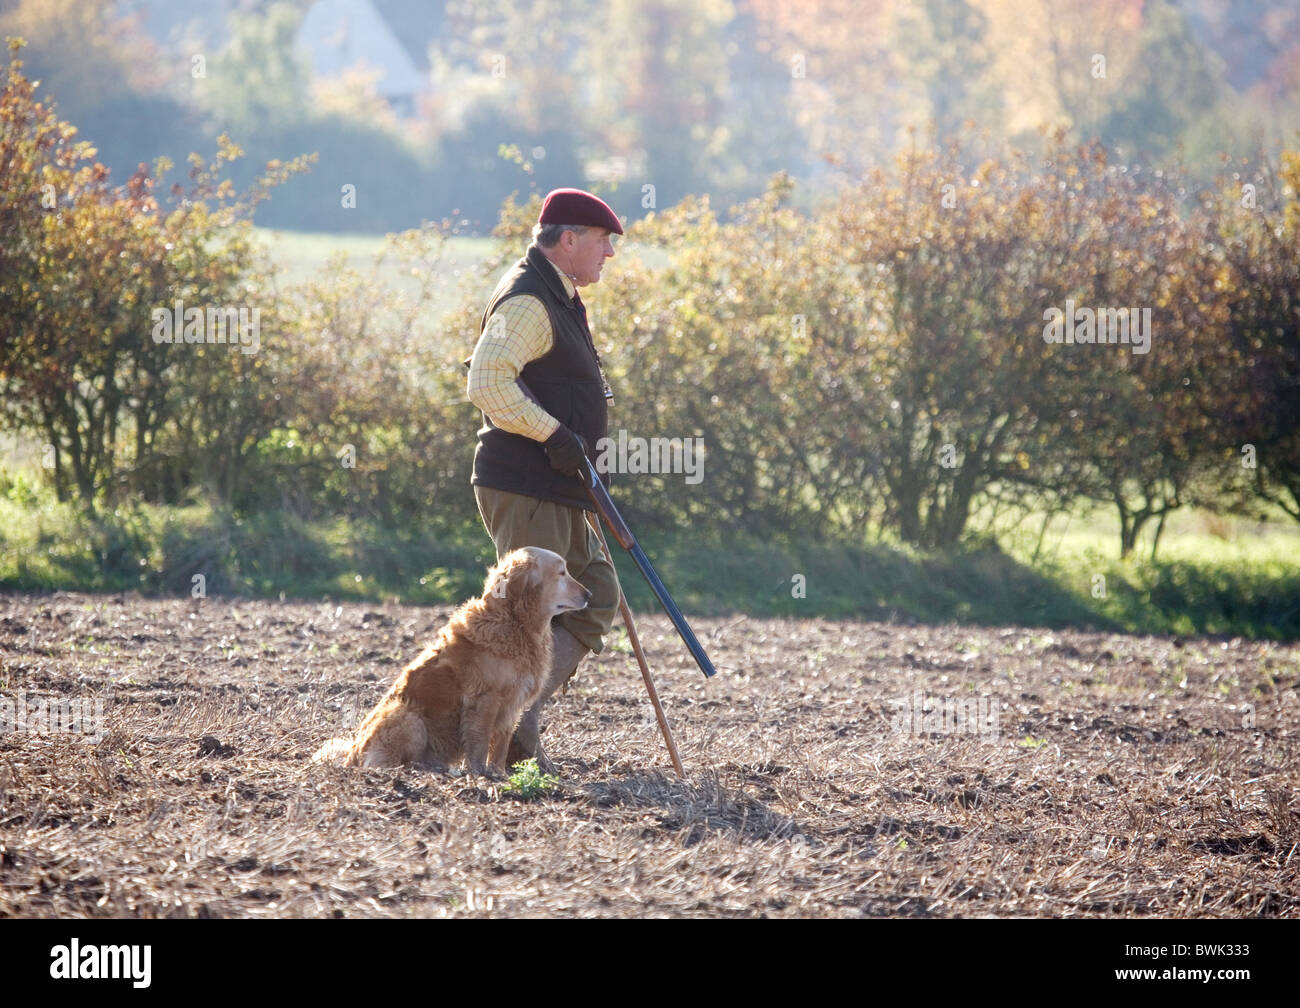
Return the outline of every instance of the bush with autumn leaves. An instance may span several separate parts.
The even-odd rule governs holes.
[[[615,396],[610,426],[644,438],[704,438],[704,479],[686,485],[679,473],[624,476],[617,494],[636,523],[777,531],[799,528],[855,541],[880,528],[922,548],[952,548],[1007,511],[1055,513],[1084,500],[1116,509],[1124,554],[1179,506],[1249,509],[1265,500],[1300,518],[1300,155],[1287,152],[1277,170],[1228,163],[1218,189],[1202,193],[1174,175],[1048,138],[1039,156],[1012,151],[972,164],[957,150],[915,149],[811,211],[796,208],[790,181],[778,175],[763,196],[722,216],[700,196],[632,224],[618,257],[586,298]],[[504,262],[523,251],[537,206],[506,204],[495,255],[438,327],[427,324],[445,235],[438,227],[397,237],[387,262],[365,276],[338,266],[307,284],[284,288],[259,252],[248,224],[252,207],[304,163],[273,164],[249,193],[237,194],[221,176],[239,149],[225,140],[212,163],[193,158],[187,182],[158,197],[158,174],[144,168],[115,188],[87,145],[38,98],[12,47],[0,109],[0,423],[38,441],[58,497],[92,508],[127,497],[176,502],[200,492],[241,513],[289,504],[302,516],[361,515],[390,525],[474,518],[467,482],[476,416],[464,399],[461,360],[472,349],[482,306]],[[155,342],[153,312],[176,304],[256,307],[262,320],[258,351]],[[1150,317],[1149,344],[1055,343],[1044,338],[1049,319],[1070,305],[1104,319],[1121,308]]]
[[[212,162],[192,154],[185,183],[159,185],[169,165],[140,169],[121,186],[113,186],[95,154],[37,93],[22,71],[21,44],[12,41],[0,107],[0,425],[33,439],[59,501],[74,501],[91,513],[127,500],[174,503],[203,498],[233,513],[288,506],[304,518],[343,511],[394,521],[427,502],[431,486],[461,481],[455,448],[465,443],[441,413],[457,403],[459,391],[431,341],[415,342],[415,324],[435,287],[442,232],[432,227],[394,240],[386,273],[418,276],[399,293],[344,267],[304,284],[284,288],[252,232],[251,211],[284,179],[309,167],[310,157],[270,165],[250,189],[238,193],[225,176],[242,151],[224,136]],[[241,343],[208,330],[208,309],[257,320],[256,339]],[[205,316],[200,342],[183,341],[181,323],[195,308]]]
[[[1143,529],[1160,531],[1168,514],[1182,505],[1242,509],[1264,497],[1300,519],[1300,202],[1300,157],[1287,153],[1279,173],[1227,178],[1217,193],[1191,192],[1178,178],[1147,168],[1115,164],[1102,149],[1051,143],[1041,158],[1012,152],[982,164],[964,164],[956,151],[917,151],[901,156],[893,173],[877,172],[810,216],[791,208],[784,178],[724,222],[704,200],[686,202],[630,230],[628,240],[666,247],[671,263],[662,271],[634,261],[610,270],[594,296],[620,394],[616,424],[648,436],[703,436],[708,453],[703,482],[683,488],[680,477],[644,476],[633,506],[652,519],[813,529],[860,540],[869,528],[890,528],[904,541],[928,548],[952,548],[1003,509],[1053,513],[1083,500],[1115,509],[1121,523],[1121,554],[1130,553]],[[1150,313],[1149,343],[1049,343],[1048,320],[1070,308],[1082,337],[1119,309]]]

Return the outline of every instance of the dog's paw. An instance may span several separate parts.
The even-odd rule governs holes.
[[[558,772],[555,766],[545,754],[539,742],[535,757],[539,770],[544,774],[552,776],[558,776]]]
[[[470,765],[469,768],[472,774],[494,781],[503,781],[507,779],[506,773],[498,767],[488,764],[482,764],[478,765]]]

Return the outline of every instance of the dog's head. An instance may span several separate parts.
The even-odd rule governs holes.
[[[485,588],[485,596],[504,600],[519,612],[535,606],[547,619],[564,612],[585,608],[591,597],[591,592],[569,575],[564,559],[552,551],[536,547],[526,547],[507,554],[490,570]]]

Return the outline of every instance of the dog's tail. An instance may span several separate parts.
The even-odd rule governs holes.
[[[311,762],[338,762],[346,766],[356,765],[356,748],[354,739],[350,737],[332,739],[325,742],[313,756]]]

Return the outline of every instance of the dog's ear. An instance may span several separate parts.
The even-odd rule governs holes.
[[[503,600],[514,606],[518,606],[541,584],[542,576],[535,559],[526,551],[520,550],[507,555],[490,571],[485,586],[484,597]]]
[[[501,559],[496,565],[489,569],[485,582],[483,596],[492,599],[503,600],[508,598],[510,581],[512,573],[514,558],[513,554]]]
[[[526,602],[538,595],[543,581],[543,576],[539,565],[533,557],[527,556],[520,565],[512,584],[517,587],[517,597],[520,602]]]
[[[511,567],[507,590],[507,597],[515,606],[525,606],[539,595],[544,576],[534,555],[520,551]]]

